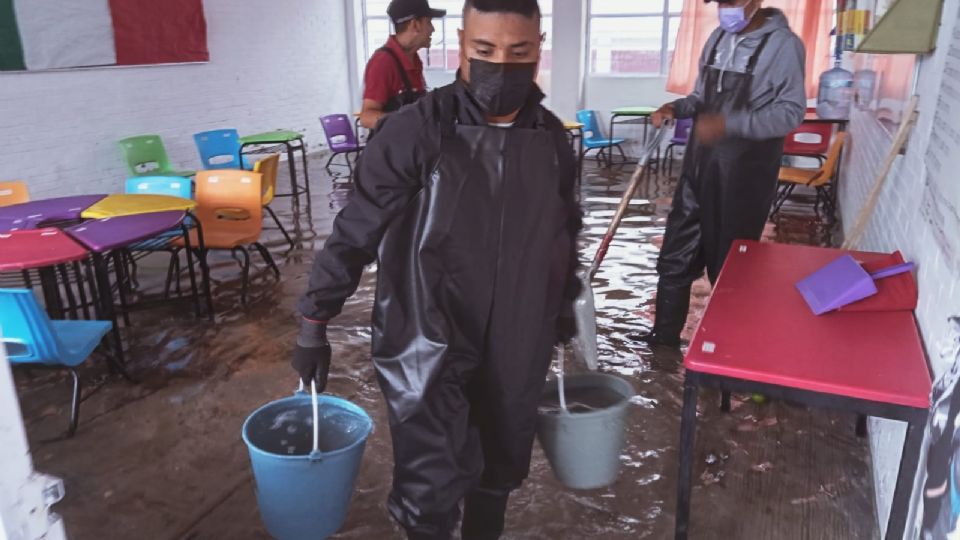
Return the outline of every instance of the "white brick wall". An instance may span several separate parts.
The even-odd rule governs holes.
[[[917,90],[920,96],[918,124],[913,132],[906,154],[899,157],[891,172],[869,229],[860,247],[867,250],[884,251],[902,250],[906,259],[918,262],[919,305],[916,313],[935,377],[940,376],[948,367],[939,364],[937,345],[945,335],[947,316],[960,313],[960,274],[947,268],[929,228],[920,211],[926,176],[924,158],[935,112],[946,50],[955,22],[959,0],[945,0],[943,9],[944,17],[940,30],[938,47],[934,54],[922,58]],[[850,126],[851,136],[840,183],[839,195],[844,227],[849,231],[872,185],[881,161],[892,143],[893,136],[868,113],[855,111]],[[881,529],[885,530],[903,442],[904,427],[896,422],[872,419],[870,428],[878,513]]]
[[[0,74],[0,179],[25,179],[34,198],[81,193],[119,191],[126,173],[115,141],[127,136],[152,133],[161,135],[173,163],[180,168],[199,168],[199,160],[191,137],[195,132],[232,126],[245,134],[282,128],[304,132],[311,151],[318,150],[324,140],[319,115],[352,111],[347,80],[347,47],[343,0],[326,0],[269,2],[249,0],[204,0],[211,60],[207,64],[99,69],[63,72]]]

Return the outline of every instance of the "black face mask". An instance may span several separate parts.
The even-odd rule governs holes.
[[[535,78],[537,63],[494,63],[470,57],[470,80],[468,84],[469,92],[483,111],[492,116],[504,116],[517,111],[523,106],[530,94]]]

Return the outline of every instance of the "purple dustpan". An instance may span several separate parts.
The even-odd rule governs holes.
[[[867,273],[851,255],[843,255],[797,283],[797,288],[815,315],[820,315],[876,294],[878,290],[874,280],[892,276],[912,270],[914,266],[913,263],[906,263],[885,268],[873,273]]]

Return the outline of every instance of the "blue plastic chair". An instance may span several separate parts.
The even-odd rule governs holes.
[[[125,185],[125,194],[146,194],[175,196],[189,199],[193,199],[193,182],[187,178],[172,176],[146,176],[127,178]],[[179,259],[176,255],[177,251],[169,244],[172,239],[182,236],[182,231],[179,227],[165,232],[153,238],[139,242],[126,248],[125,253],[129,254],[139,251],[146,252],[167,251],[171,254],[165,291],[169,294],[169,289],[173,280],[173,275],[179,275]],[[129,266],[128,273],[133,284],[138,287],[138,270],[135,257],[131,256],[126,257],[126,262]],[[183,225],[191,228],[194,224],[189,214],[184,220]],[[179,280],[177,284],[179,293]]]
[[[64,368],[70,371],[73,379],[73,396],[68,436],[72,436],[77,429],[81,392],[80,382],[77,367],[86,360],[113,326],[110,321],[58,320],[50,321],[30,289],[0,289],[0,342],[5,346],[7,358],[11,364],[26,364],[45,367]]]
[[[626,139],[618,137],[612,140],[604,137],[599,125],[596,112],[592,110],[581,110],[577,112],[577,121],[584,125],[583,132],[583,143],[584,149],[580,157],[581,161],[590,150],[598,150],[596,158],[598,162],[602,159],[609,165],[612,164],[612,156],[608,155],[610,147],[616,147],[624,161],[626,161],[621,145]]]
[[[252,170],[252,164],[248,158],[240,155],[241,145],[237,129],[221,129],[198,133],[193,136],[201,159],[202,164],[205,169],[239,169]]]
[[[166,176],[144,176],[142,177],[134,177],[126,179],[125,190],[125,194],[149,194],[173,196],[190,199],[192,198],[192,182],[188,179],[182,177]]]

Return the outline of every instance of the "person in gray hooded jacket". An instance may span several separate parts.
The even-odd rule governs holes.
[[[805,51],[802,41],[791,31],[781,10],[762,7],[762,0],[718,0],[720,25],[708,39],[700,58],[700,73],[693,94],[662,106],[652,117],[655,127],[675,118],[694,118],[694,124],[674,198],[657,267],[659,275],[654,329],[640,338],[650,344],[677,346],[688,313],[691,284],[706,270],[711,283],[715,282],[731,245],[735,239],[759,239],[775,195],[785,136],[800,125],[806,112],[805,77]]]

